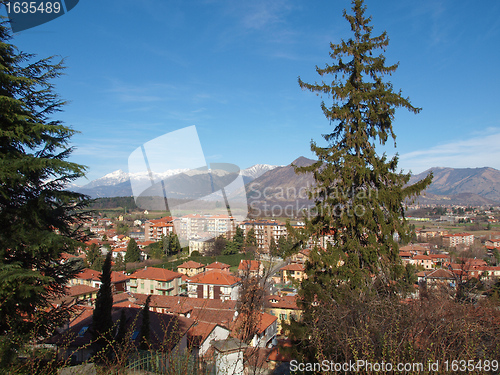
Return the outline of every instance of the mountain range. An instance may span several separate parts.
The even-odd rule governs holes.
[[[315,161],[304,157],[300,157],[287,166],[278,166],[263,164],[258,164],[240,171],[245,188],[229,189],[225,192],[231,200],[241,200],[247,197],[249,205],[255,210],[267,205],[279,207],[283,210],[293,204],[297,210],[302,206],[310,203],[307,197],[306,190],[315,184],[311,173],[296,174],[294,165],[299,167],[311,165]],[[419,181],[432,172],[434,177],[432,183],[416,201],[421,204],[497,205],[500,201],[500,171],[493,168],[449,168],[435,167],[411,177],[409,184]],[[163,191],[177,192],[177,195],[168,195],[182,199],[182,194],[197,194],[206,184],[211,183],[213,188],[227,185],[239,174],[234,171],[219,171],[213,170],[209,181],[206,171],[169,170],[153,176],[156,180],[162,180]],[[100,197],[133,196],[132,184],[146,183],[152,178],[147,173],[141,174],[131,174],[118,170],[90,182],[83,186],[69,186],[68,188],[88,195],[94,198]]]

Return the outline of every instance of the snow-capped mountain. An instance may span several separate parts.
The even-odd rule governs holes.
[[[152,172],[151,176],[147,171],[138,173],[127,173],[120,169],[90,182],[83,186],[72,185],[67,187],[70,190],[77,191],[95,197],[131,196],[133,194],[132,189],[132,185],[136,186],[150,186],[151,180],[158,181],[165,180],[170,177],[180,176],[182,175],[191,177],[206,174],[206,170],[173,169],[158,173]],[[245,184],[259,177],[265,173],[277,167],[272,165],[262,164],[258,164],[240,171]],[[211,171],[212,175],[220,177],[234,173],[237,169],[236,167],[235,171],[228,171],[217,169]]]
[[[242,170],[241,172],[242,176],[244,176],[249,178],[253,180],[261,176],[265,173],[278,167],[278,166],[271,165],[265,164],[257,164],[255,165],[250,167]]]

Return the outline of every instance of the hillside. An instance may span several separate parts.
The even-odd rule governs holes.
[[[457,200],[464,199],[465,201],[474,195],[485,199],[486,204],[496,203],[500,202],[500,171],[493,168],[483,167],[485,168],[445,168],[435,167],[412,177],[409,184],[419,181],[429,174],[428,173],[433,172],[434,176],[432,184],[426,189],[426,193],[433,194],[439,196],[453,196]]]

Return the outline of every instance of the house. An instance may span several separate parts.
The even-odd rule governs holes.
[[[252,277],[263,276],[264,272],[264,268],[262,263],[260,261],[256,260],[244,260],[242,259],[238,267],[238,275],[241,277],[248,276]]]
[[[424,271],[417,273],[418,280],[419,284],[424,283],[428,286],[435,287],[440,285],[443,286],[448,286],[454,288],[456,284],[456,277],[454,273],[448,270],[444,269],[437,269],[432,271]]]
[[[84,268],[84,269],[72,278],[69,282],[69,286],[78,285],[85,285],[90,286],[95,288],[99,288],[101,284],[100,275],[101,277],[101,272],[93,270],[88,268]]]
[[[241,279],[232,275],[227,272],[215,269],[215,270],[208,271],[195,275],[187,280],[187,288],[188,296],[192,298],[205,298],[227,300],[225,299],[237,300],[239,293],[240,283]]]
[[[402,261],[407,264],[414,264],[413,258],[411,253],[407,251],[399,251],[399,255]]]
[[[296,263],[292,263],[290,264],[285,266],[280,269],[281,273],[282,281],[284,283],[291,283],[293,279],[294,280],[300,282],[307,277],[304,266],[302,264]]]
[[[129,276],[128,290],[133,293],[140,293],[156,295],[178,295],[182,289],[180,289],[182,282],[182,274],[170,270],[154,267],[146,267],[143,269],[138,270]]]
[[[226,272],[230,272],[230,265],[216,261],[206,266],[205,267],[205,271],[218,270],[224,271]]]
[[[185,353],[188,348],[188,332],[195,322],[191,319],[168,314],[160,314],[150,311],[149,317],[150,323],[150,331],[156,333],[150,336],[150,344],[153,351],[162,351],[170,354],[175,353],[180,354]],[[66,331],[56,335],[45,342],[54,345],[58,348],[58,353],[61,359],[65,361],[68,360],[75,364],[84,362],[90,359],[97,348],[90,329],[92,325],[92,310],[83,317],[69,323],[69,327]],[[131,333],[130,340],[134,346],[138,346],[140,339],[140,331],[142,324],[142,309],[122,307],[124,308],[113,308],[112,313],[112,319],[115,325],[118,323],[123,309],[125,315],[127,331]]]
[[[236,338],[230,338],[223,340],[216,340],[212,341],[212,347],[214,348],[215,366],[215,374],[218,375],[226,374],[237,375],[242,375],[245,373],[244,362],[244,352],[248,345]]]
[[[291,263],[295,263],[304,264],[309,260],[310,256],[311,249],[302,249],[304,250],[301,250],[297,253],[292,255],[291,258]]]
[[[276,345],[277,329],[277,317],[265,312],[256,312],[253,314],[239,314],[237,318],[233,323],[231,328],[232,336],[242,339],[243,330],[242,328],[244,324],[248,324],[248,319],[252,319],[251,324],[255,324],[256,331],[250,343],[250,346],[255,347],[270,347]]]
[[[97,297],[97,293],[100,289],[88,285],[80,284],[69,286],[66,287],[66,295],[74,299],[75,302],[82,301],[93,300]]]
[[[201,238],[190,239],[189,242],[189,255],[190,255],[195,251],[199,252],[202,255],[206,253],[213,247],[214,241],[213,237],[209,236],[205,236]]]
[[[282,332],[282,322],[286,322],[285,323],[290,325],[291,319],[300,320],[302,312],[297,305],[297,295],[292,296],[286,295],[282,296],[276,295],[271,295],[266,297],[266,300],[264,306],[264,311],[278,318],[277,322],[277,326],[278,332]]]
[[[190,340],[192,346],[197,347],[198,354],[201,358],[206,355],[211,346],[211,341],[216,340],[223,340],[229,338],[230,330],[215,323],[202,322],[200,321],[194,323],[188,331],[188,336]]]
[[[197,274],[205,271],[205,266],[202,264],[191,260],[186,262],[185,262],[178,266],[177,269],[178,272],[183,274],[189,277],[193,276]]]
[[[427,250],[428,252],[428,249],[418,244],[409,244],[399,248],[399,251],[402,252],[408,252],[412,254],[413,255],[424,255]]]
[[[433,260],[430,256],[426,255],[416,255],[412,257],[412,258],[414,262],[417,266],[421,266],[425,269],[427,270],[432,269],[434,265]]]
[[[100,288],[101,284],[101,272],[86,268],[85,268],[72,279],[69,281],[68,286],[83,285],[90,286],[94,288]],[[122,272],[111,271],[111,280],[112,288],[113,292],[122,291],[126,291],[126,283],[129,277]]]
[[[437,266],[441,266],[445,264],[450,262],[451,258],[449,254],[430,254],[429,257],[431,257],[433,263]]]
[[[228,329],[237,316],[236,301],[232,300],[228,300],[197,298],[192,298],[181,296],[165,296],[151,295],[150,306],[151,311],[174,314],[190,318],[197,322],[212,323]],[[139,306],[143,306],[147,297],[145,294],[133,294],[130,302]]]

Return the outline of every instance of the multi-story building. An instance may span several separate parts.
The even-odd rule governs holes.
[[[211,270],[213,271],[204,272],[196,275],[186,280],[188,296],[192,298],[202,298],[228,300],[237,300],[239,295],[240,283],[241,279],[232,275],[228,272],[217,270]]]
[[[210,216],[207,220],[207,231],[210,235],[214,237],[223,236],[227,238],[227,239],[231,239],[234,235],[236,228],[236,223],[235,218],[231,216],[218,214],[219,215],[214,215]]]
[[[254,229],[257,246],[260,251],[264,253],[268,253],[272,239],[277,243],[280,237],[287,236],[286,224],[278,221],[270,220],[253,220],[243,222],[240,226],[245,232],[245,236],[252,228]]]
[[[166,236],[174,232],[174,218],[170,217],[164,217],[160,219],[149,220],[145,224],[145,241],[158,241],[163,237],[161,236]]]
[[[183,274],[165,269],[153,267],[146,267],[143,269],[138,270],[129,276],[128,287],[129,291],[133,293],[141,293],[146,294],[171,296],[180,294]]]
[[[473,235],[469,233],[459,233],[455,234],[451,234],[445,235],[443,237],[443,245],[446,247],[455,247],[461,244],[468,246],[472,245],[474,242],[474,235]]]
[[[181,238],[189,240],[195,238],[199,238],[203,236],[207,233],[207,216],[202,215],[198,214],[191,214],[183,216],[179,220],[179,224],[180,232],[179,234]]]

